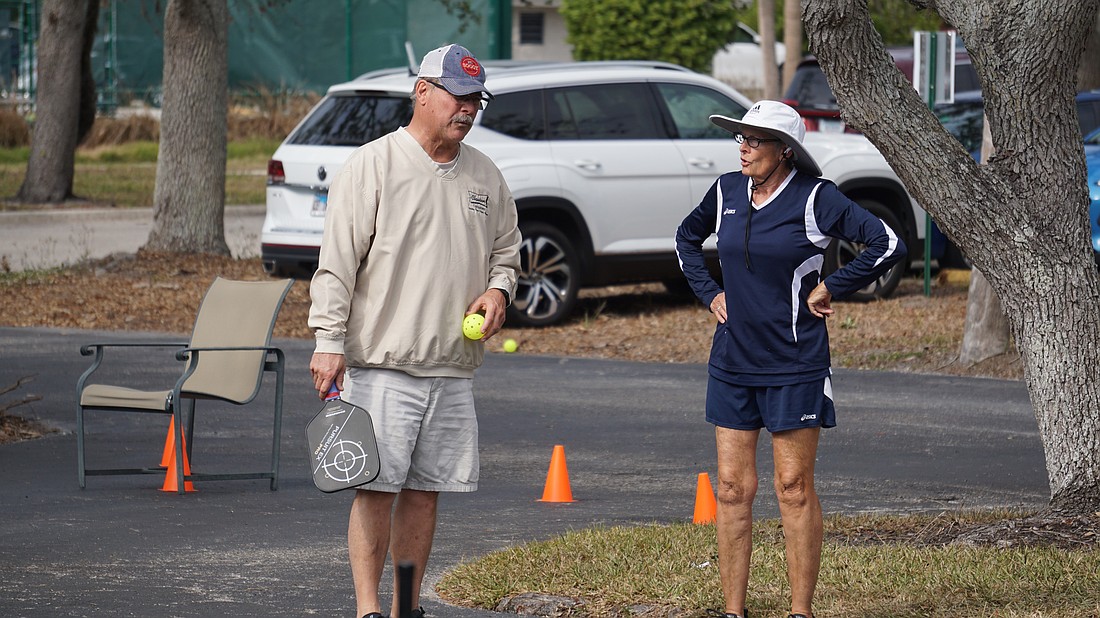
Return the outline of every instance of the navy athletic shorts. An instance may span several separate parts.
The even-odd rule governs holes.
[[[836,425],[830,376],[808,382],[781,386],[741,386],[728,383],[711,376],[708,381],[706,404],[706,421],[724,428],[747,430],[765,428],[772,433],[802,428],[816,427],[829,428]]]

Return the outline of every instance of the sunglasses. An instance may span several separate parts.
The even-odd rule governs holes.
[[[480,110],[484,110],[489,100],[483,93],[473,93],[468,95],[460,96],[453,95],[441,85],[430,80],[425,79],[424,81],[435,88],[442,90],[458,103],[465,105],[476,105]]]

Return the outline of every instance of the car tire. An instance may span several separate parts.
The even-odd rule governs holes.
[[[907,261],[902,259],[872,283],[846,297],[847,300],[864,301],[887,298],[893,293],[906,271]],[[866,249],[863,244],[834,239],[826,249],[823,271],[823,275],[827,276],[848,264]],[[897,218],[885,205],[873,200],[857,200],[857,203],[872,214],[880,219],[897,234],[902,230]]]
[[[275,278],[281,278],[294,277],[297,273],[292,272],[289,267],[280,262],[276,261],[266,268],[265,269],[268,275]]]
[[[580,259],[573,242],[552,225],[540,222],[521,223],[520,228],[523,239],[520,246],[520,268],[515,296],[508,311],[508,321],[510,325],[527,326],[546,326],[561,322],[571,313],[576,303],[580,280]]]

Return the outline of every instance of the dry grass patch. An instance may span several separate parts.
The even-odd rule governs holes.
[[[1094,592],[1100,588],[1100,548],[1094,532],[1100,528],[1100,515],[1075,519],[1093,531],[1092,538],[1072,550],[1054,545],[972,543],[964,537],[1005,521],[1021,521],[1022,513],[943,513],[936,515],[827,517],[822,570],[815,601],[817,614],[838,618],[874,616],[919,617],[945,612],[955,616],[979,616],[1068,618],[1100,615],[1100,602]],[[523,603],[542,606],[541,616],[703,616],[706,609],[722,607],[714,527],[683,524],[586,529],[553,539],[512,548],[461,565],[443,577],[436,590],[451,603],[502,611]],[[784,615],[788,607],[782,529],[776,519],[756,522],[748,607],[753,615]]]
[[[0,148],[15,148],[28,145],[30,136],[30,128],[24,116],[17,111],[10,107],[2,107],[0,110]]]

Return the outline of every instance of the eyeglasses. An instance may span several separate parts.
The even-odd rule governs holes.
[[[762,138],[745,136],[743,133],[734,133],[733,136],[737,143],[747,143],[751,148],[756,149],[760,147],[762,143],[775,142],[780,142],[783,140],[772,138]]]
[[[476,105],[480,110],[484,110],[489,100],[488,98],[484,97],[482,93],[477,93],[461,96],[457,96],[452,94],[441,85],[429,80],[424,79],[425,83],[443,91],[459,104],[468,105]]]

